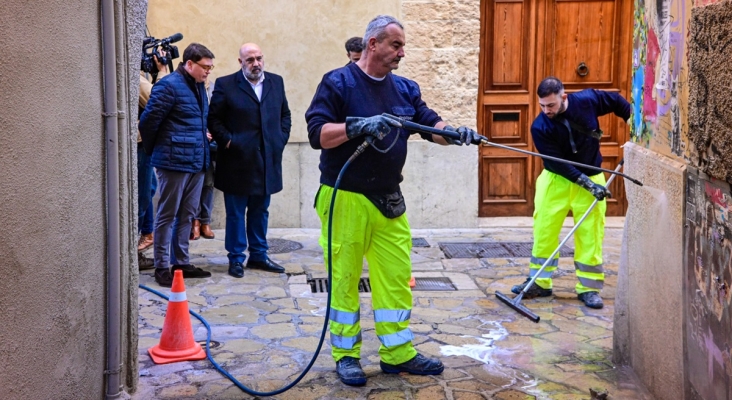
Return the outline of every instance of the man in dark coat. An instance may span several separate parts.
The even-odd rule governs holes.
[[[181,269],[185,278],[208,277],[211,272],[204,271],[189,264],[188,246],[192,220],[197,210],[205,172],[210,162],[209,144],[206,134],[206,126],[208,107],[204,82],[213,67],[213,53],[202,44],[192,43],[184,50],[182,62],[176,70],[154,85],[150,97],[140,118],[139,128],[145,153],[151,155],[151,162],[156,171],[160,196],[154,232],[154,252],[155,280],[161,286],[172,287],[171,263],[172,270]]]
[[[268,246],[266,236],[268,221],[268,211],[271,195],[282,190],[282,155],[290,134],[291,116],[281,76],[264,71],[263,54],[257,44],[247,43],[240,48],[239,59],[242,69],[233,74],[217,78],[212,96],[208,121],[209,130],[219,145],[214,186],[224,193],[226,216],[225,247],[228,253],[230,275],[238,278],[243,277],[244,251],[249,248],[249,258],[246,267],[274,272],[284,272],[284,268],[270,260],[267,255]]]

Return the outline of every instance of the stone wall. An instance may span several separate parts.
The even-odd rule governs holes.
[[[465,125],[475,128],[477,119],[478,70],[480,44],[480,2],[472,0],[442,0],[418,1],[404,0],[402,4],[403,21],[407,35],[407,54],[399,73],[420,83],[424,99],[428,105],[439,112],[443,119],[455,126]]]
[[[730,88],[732,80],[732,42],[732,2],[728,1],[712,5],[693,9],[689,26],[689,62],[690,68],[689,85],[691,89],[689,101],[689,122],[690,130],[689,139],[693,147],[695,156],[693,162],[705,173],[718,179],[732,181],[732,113],[732,99]]]
[[[0,399],[100,399],[104,394],[105,346],[105,158],[103,137],[100,18],[100,2],[89,0],[50,0],[46,1],[4,0],[0,12],[0,44],[6,52],[0,65],[0,123],[3,133],[0,137],[0,155],[2,199],[0,206],[4,229],[0,241],[0,299],[2,322],[0,335]]]
[[[137,263],[138,216],[137,189],[137,123],[139,88],[140,44],[145,35],[145,25],[147,9],[147,0],[117,0],[124,9],[121,16],[124,20],[119,30],[126,33],[127,59],[120,62],[125,63],[127,83],[125,87],[127,96],[126,114],[130,116],[127,121],[127,129],[120,133],[121,141],[124,149],[121,166],[120,177],[122,184],[121,190],[124,195],[126,207],[121,217],[127,222],[121,233],[122,239],[122,316],[122,349],[123,377],[122,382],[128,392],[134,392],[137,387],[139,371],[138,364],[138,303],[139,267]]]
[[[626,172],[645,183],[643,189],[628,184],[628,209],[615,312],[614,341],[616,362],[630,365],[656,398],[696,398],[708,400],[730,396],[722,393],[732,377],[729,348],[729,326],[714,319],[729,314],[730,294],[730,251],[725,239],[732,236],[729,232],[727,195],[718,187],[727,186],[725,182],[712,183],[684,177],[697,168],[725,181],[732,179],[732,164],[729,160],[731,121],[727,116],[730,103],[728,86],[731,77],[732,3],[727,0],[635,0],[632,140],[647,149],[628,144],[625,148]],[[705,285],[720,290],[694,290]],[[704,228],[689,228],[695,224]]]
[[[644,183],[643,187],[626,183],[628,204],[618,276],[618,284],[615,302],[614,333],[614,362],[621,365],[630,365],[656,399],[679,399],[684,387],[683,354],[683,243],[682,236],[684,200],[685,168],[684,164],[644,148],[629,143],[624,146],[625,164],[624,172]]]

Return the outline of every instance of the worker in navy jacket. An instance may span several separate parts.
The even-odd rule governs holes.
[[[363,54],[359,61],[325,74],[305,115],[311,147],[320,151],[320,189],[316,195],[315,206],[322,225],[320,242],[324,249],[326,264],[331,256],[325,250],[330,239],[332,246],[332,308],[330,316],[331,347],[337,374],[343,383],[354,386],[365,385],[366,377],[360,362],[362,340],[360,304],[358,289],[365,256],[368,261],[375,331],[381,343],[379,351],[381,370],[386,373],[404,372],[421,375],[435,375],[443,372],[444,367],[440,360],[419,354],[412,343],[414,336],[409,327],[412,304],[412,294],[408,283],[411,275],[411,235],[406,213],[406,206],[400,188],[403,167],[406,161],[409,136],[413,133],[403,128],[398,120],[382,115],[387,113],[406,120],[436,128],[456,131],[461,139],[447,140],[441,136],[422,134],[423,139],[445,145],[478,144],[480,139],[476,132],[466,127],[451,128],[422,100],[419,86],[416,82],[392,73],[404,56],[405,36],[403,25],[391,16],[379,15],[368,24],[363,40]],[[331,215],[331,202],[338,176],[347,161],[367,138],[376,142],[353,161],[340,182],[336,204]],[[332,236],[329,240],[328,219],[333,216]],[[374,147],[389,148],[389,152],[378,152]]]
[[[578,228],[574,236],[575,246],[574,263],[578,282],[575,287],[578,298],[591,308],[603,308],[603,303],[599,293],[604,283],[602,248],[604,233],[606,203],[605,198],[612,195],[607,188],[604,174],[596,170],[579,167],[555,161],[543,160],[544,169],[536,181],[534,220],[534,243],[530,260],[529,277],[523,284],[514,286],[511,291],[518,294],[539,271],[544,263],[549,263],[525,294],[527,298],[548,296],[552,294],[552,276],[558,265],[558,254],[551,260],[547,259],[558,246],[560,230],[570,210],[576,222],[583,216],[594,202],[598,202],[584,221]],[[598,117],[612,113],[626,121],[630,116],[630,104],[618,93],[589,89],[570,94],[565,94],[562,82],[554,77],[548,77],[540,83],[537,93],[542,111],[536,118],[531,127],[533,141],[539,153],[597,167],[601,167],[600,139],[603,133],[599,128]]]
[[[282,156],[291,131],[291,114],[286,97],[283,79],[278,75],[264,71],[264,57],[258,45],[249,42],[240,47],[239,58],[241,69],[230,75],[221,77],[216,80],[211,100],[208,127],[218,145],[214,186],[224,193],[226,216],[225,247],[228,253],[230,275],[239,278],[243,276],[243,266],[246,258],[244,251],[249,249],[249,259],[246,266],[271,272],[284,273],[284,269],[267,257],[268,246],[266,236],[271,195],[283,190],[282,173]]]
[[[185,278],[208,277],[211,273],[190,265],[188,251],[189,238],[192,220],[197,210],[205,173],[210,161],[209,144],[206,134],[206,124],[208,105],[204,82],[213,67],[213,53],[202,44],[192,43],[184,50],[182,61],[177,69],[154,85],[150,97],[140,118],[139,128],[145,153],[151,154],[151,162],[156,171],[160,196],[154,230],[154,250],[155,280],[161,286],[168,287],[172,286],[172,271],[181,269]]]

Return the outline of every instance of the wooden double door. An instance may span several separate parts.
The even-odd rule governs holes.
[[[545,76],[554,76],[563,81],[567,94],[589,88],[618,92],[629,100],[632,48],[633,2],[624,0],[481,0],[481,29],[480,74],[478,106],[478,129],[489,141],[529,151],[535,151],[529,128],[540,111],[535,87]],[[533,214],[535,181],[543,167],[539,158],[483,144],[479,152],[479,216],[529,216]],[[614,169],[622,157],[622,146],[629,138],[628,128],[624,121],[612,114],[600,118],[601,129],[605,132],[600,142],[604,168]],[[627,206],[622,179],[615,179],[610,188],[614,197],[608,200],[607,216],[624,215]]]

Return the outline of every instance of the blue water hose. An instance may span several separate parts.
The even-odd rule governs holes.
[[[208,322],[201,315],[189,309],[189,313],[201,322],[206,328],[207,332],[206,343],[205,347],[207,358],[215,368],[219,372],[230,380],[241,390],[250,395],[263,397],[276,395],[284,392],[290,389],[300,382],[313,366],[321,350],[326,335],[331,307],[332,265],[332,219],[335,203],[337,191],[344,173],[353,160],[365,151],[369,145],[369,141],[364,141],[347,161],[340,171],[335,184],[330,205],[330,209],[328,219],[328,237],[327,244],[328,260],[327,264],[328,280],[328,292],[326,308],[323,325],[318,345],[312,358],[301,374],[294,381],[279,389],[268,392],[260,392],[249,388],[240,382],[216,362],[210,352],[211,328]],[[170,299],[165,294],[144,285],[140,284],[139,287],[167,300]]]

